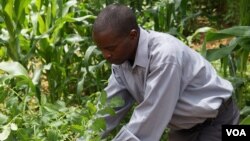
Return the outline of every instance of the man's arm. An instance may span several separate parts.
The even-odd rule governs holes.
[[[145,91],[144,101],[136,107],[128,124],[123,127],[114,139],[114,141],[158,141],[160,138],[167,125],[171,119],[173,113],[179,96],[181,77],[181,70],[178,65],[170,62],[170,63],[163,64],[159,66],[153,66],[149,75],[147,79]]]
[[[134,102],[134,100],[128,92],[121,81],[119,80],[119,76],[115,77],[115,75],[113,72],[112,75],[110,77],[108,86],[105,88],[105,92],[106,90],[108,96],[108,100],[110,100],[114,97],[119,97],[123,99],[125,104],[120,107],[115,107],[115,112],[116,114],[112,116],[111,115],[107,115],[105,116],[106,124],[107,125],[106,128],[105,132],[103,133],[103,137],[107,136],[107,134],[117,126],[125,115],[126,115],[132,106]]]

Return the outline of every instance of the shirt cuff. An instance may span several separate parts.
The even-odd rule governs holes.
[[[140,139],[139,139],[132,133],[131,133],[124,125],[120,131],[112,141],[122,141],[120,140],[125,141],[140,141]]]

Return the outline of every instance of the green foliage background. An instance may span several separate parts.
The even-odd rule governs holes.
[[[209,1],[203,0],[140,0],[134,1],[128,0],[8,0],[0,0],[0,140],[70,140],[74,140],[82,136],[84,140],[93,141],[101,140],[100,132],[105,128],[105,122],[101,117],[106,114],[114,114],[112,108],[123,103],[119,98],[114,99],[109,105],[106,101],[106,95],[102,90],[106,86],[110,71],[110,65],[103,58],[100,51],[96,47],[91,38],[91,30],[94,20],[101,9],[112,3],[121,3],[130,6],[135,12],[142,27],[172,34],[179,38],[188,45],[198,41],[204,45],[198,51],[212,63],[221,75],[232,82],[235,88],[234,96],[241,110],[242,117],[241,124],[250,124],[249,71],[250,31],[249,22],[250,4],[245,0],[236,1],[232,0]],[[211,49],[207,49],[207,43],[227,38],[230,43]],[[112,138],[119,129],[119,126],[108,138]],[[167,140],[167,132],[162,136],[162,140]]]

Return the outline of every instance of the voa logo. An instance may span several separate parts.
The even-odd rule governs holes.
[[[246,133],[244,129],[226,129],[226,132],[228,136],[246,136]]]

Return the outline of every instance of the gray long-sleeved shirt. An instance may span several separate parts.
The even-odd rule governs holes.
[[[106,117],[107,123],[107,132],[114,128],[128,111],[135,100],[138,104],[134,110],[130,120],[120,131],[114,139],[116,141],[155,141],[159,140],[165,128],[168,127],[172,129],[187,129],[192,127],[199,123],[201,123],[208,118],[215,117],[222,102],[230,97],[233,89],[231,84],[217,75],[216,72],[210,63],[203,58],[200,54],[190,48],[174,37],[168,34],[145,30],[140,27],[140,33],[139,42],[134,63],[132,67],[128,61],[120,65],[112,65],[112,74],[109,80],[109,84],[105,89],[109,98],[119,95],[123,97],[125,101],[125,105],[116,111],[117,115]]]

